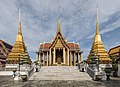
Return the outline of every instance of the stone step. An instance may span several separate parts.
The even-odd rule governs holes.
[[[74,67],[65,67],[61,66],[63,67],[59,67],[55,66],[57,67],[42,67],[40,71],[41,72],[50,72],[48,73],[52,72],[56,72],[54,73],[61,72],[67,72],[70,73],[68,72],[73,73],[71,72],[75,73],[79,72],[77,67],[76,66]]]
[[[30,76],[30,80],[91,80],[91,79],[87,73],[85,72],[80,72],[77,67],[78,66],[45,66],[41,67],[41,68],[39,72],[35,72],[32,76],[31,78]]]

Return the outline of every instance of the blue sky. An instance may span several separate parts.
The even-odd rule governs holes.
[[[120,44],[120,37],[119,39],[120,31],[120,0],[0,0],[0,39],[2,39],[13,45],[15,41],[17,33],[18,27],[18,7],[21,6],[21,13],[22,29],[24,40],[32,60],[35,60],[36,56],[35,53],[38,49],[40,43],[47,42],[51,42],[51,41],[55,36],[57,28],[57,23],[58,17],[60,17],[63,36],[70,42],[74,42],[79,43],[80,49],[84,51],[83,55],[83,59],[86,59],[89,53],[92,44],[95,31],[96,10],[96,6],[97,6],[96,2],[98,2],[99,8],[99,15],[100,35],[101,33],[103,43],[107,51],[111,47],[113,47]]]

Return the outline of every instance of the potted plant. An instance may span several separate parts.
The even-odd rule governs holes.
[[[105,72],[107,77],[107,80],[110,80],[110,76],[112,71],[112,68],[108,63],[105,68]]]
[[[99,81],[102,79],[102,74],[98,74],[97,76],[96,74],[96,80]]]
[[[117,76],[118,67],[117,64],[112,64],[113,74],[114,77],[118,77]]]
[[[113,76],[116,77],[117,77],[118,66],[116,61],[116,57],[115,56],[111,56],[110,54],[110,57],[112,61],[112,66]]]
[[[21,75],[22,81],[27,81],[27,75]]]

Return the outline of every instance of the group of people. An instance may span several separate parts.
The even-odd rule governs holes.
[[[87,63],[84,61],[81,62],[80,60],[77,65],[79,70],[83,72],[86,71],[87,67]]]

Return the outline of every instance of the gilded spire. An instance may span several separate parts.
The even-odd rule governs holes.
[[[61,32],[61,27],[60,20],[60,16],[58,19],[57,31],[57,32]]]
[[[101,41],[101,37],[99,33],[99,29],[98,16],[98,4],[97,4],[96,17],[96,33],[94,38],[94,42],[100,42]]]
[[[99,29],[98,18],[98,5],[97,3],[97,7],[96,18],[96,35],[100,34],[99,33]]]
[[[20,9],[19,7],[19,11],[18,22],[18,33],[16,39],[16,40],[12,49],[12,50],[8,56],[7,61],[8,65],[10,63],[14,63],[15,64],[19,63],[19,61],[18,63],[19,57],[22,62],[24,60],[25,63],[28,59],[28,62],[32,62],[31,61],[29,58],[28,53],[27,55],[26,50],[23,38],[22,33],[21,23],[20,16]],[[23,57],[20,57],[21,56]],[[26,57],[27,57],[27,58],[26,59]]]
[[[94,41],[91,48],[90,53],[88,56],[88,57],[87,61],[90,62],[94,62],[92,61],[94,58],[98,58],[99,55],[99,57],[100,63],[103,64],[108,63],[106,62],[110,63],[111,59],[110,59],[108,54],[104,47],[103,43],[102,42],[101,37],[99,33],[99,29],[98,18],[98,6],[97,4],[97,8],[96,21],[96,33],[94,39]],[[97,54],[95,55],[92,54]]]
[[[20,9],[19,7],[19,15],[18,19],[19,23],[18,24],[18,33],[21,34],[22,34],[21,26],[21,22],[20,15],[21,17],[20,13],[21,15]]]
[[[21,17],[20,13],[21,15],[20,9],[19,7],[18,19],[18,34],[16,38],[16,41],[19,41],[24,43],[22,33],[21,24],[21,20],[20,15]]]

